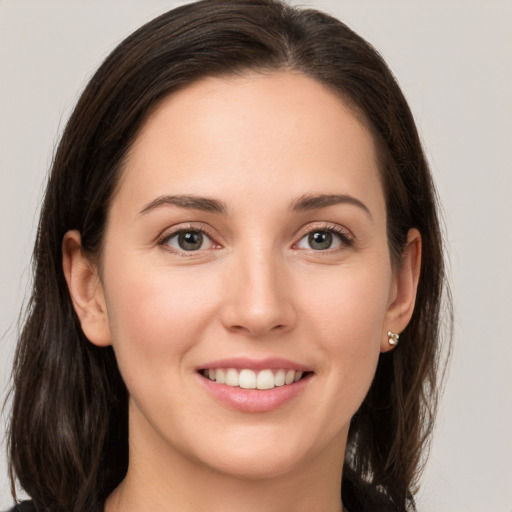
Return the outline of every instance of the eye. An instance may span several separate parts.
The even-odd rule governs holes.
[[[185,229],[174,233],[164,239],[162,243],[178,251],[187,251],[187,252],[203,250],[212,248],[214,244],[210,237],[207,236],[203,231],[190,229]]]
[[[318,229],[311,231],[301,238],[297,244],[296,247],[300,249],[319,251],[324,251],[333,249],[337,249],[343,246],[351,245],[351,241],[346,234],[337,229],[331,228],[327,229]]]

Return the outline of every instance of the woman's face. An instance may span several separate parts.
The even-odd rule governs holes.
[[[283,73],[205,79],[167,98],[148,119],[128,156],[117,193],[111,202],[102,257],[102,283],[109,333],[130,397],[130,423],[131,455],[190,462],[222,472],[252,477],[277,475],[317,460],[339,460],[343,456],[349,423],[371,385],[380,352],[385,349],[388,329],[398,330],[393,319],[397,287],[388,252],[385,204],[371,135],[339,97],[314,80],[299,73]]]

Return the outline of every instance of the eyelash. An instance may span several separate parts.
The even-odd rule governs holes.
[[[200,233],[206,236],[216,248],[221,247],[207,228],[203,226],[195,226],[191,224],[183,226],[178,229],[174,229],[164,232],[158,240],[158,245],[163,247],[168,251],[175,254],[179,254],[188,257],[193,256],[202,251],[201,249],[188,251],[171,248],[168,244],[171,239],[181,233],[190,232]],[[338,225],[329,223],[322,223],[324,224],[309,227],[300,233],[300,238],[293,244],[293,248],[306,237],[314,233],[319,233],[324,232],[333,234],[338,237],[341,243],[345,248],[353,246],[355,241],[353,236],[347,229],[343,228]],[[324,250],[316,250],[311,248],[306,250],[316,253],[331,253],[340,250],[339,248],[333,249],[329,248]]]
[[[309,227],[300,234],[299,241],[295,242],[294,246],[301,242],[306,237],[314,233],[324,232],[333,234],[339,238],[343,247],[348,248],[353,246],[355,242],[354,236],[350,232],[350,231],[336,224],[328,223],[322,223],[313,227]],[[319,254],[327,254],[344,249],[342,248],[319,250],[309,249],[309,251]]]
[[[166,250],[174,254],[179,254],[186,257],[192,257],[202,250],[188,251],[171,248],[168,244],[171,239],[181,233],[191,232],[200,233],[208,238],[214,246],[221,247],[215,240],[214,236],[210,232],[210,230],[203,226],[195,226],[191,224],[182,226],[177,229],[173,228],[172,230],[165,231],[158,240],[158,245],[163,247]]]

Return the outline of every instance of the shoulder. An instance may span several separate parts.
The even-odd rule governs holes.
[[[32,501],[25,501],[16,505],[12,508],[5,512],[37,512],[37,510],[33,504]]]

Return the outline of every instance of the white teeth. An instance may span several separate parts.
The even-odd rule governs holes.
[[[225,383],[226,375],[224,370],[222,369],[217,369],[216,372],[216,382],[220,384],[224,384]]]
[[[293,370],[290,370],[286,372],[285,380],[285,384],[288,385],[292,383],[294,381],[295,373]]]
[[[219,384],[225,384],[231,387],[239,387],[245,389],[253,389],[266,390],[285,385],[289,385],[300,380],[303,375],[302,371],[287,370],[283,369],[275,370],[267,369],[256,372],[250,369],[245,369],[239,370],[232,368],[218,368],[216,369],[207,369],[203,371],[204,376]]]
[[[264,370],[259,373],[257,379],[257,389],[263,390],[270,389],[274,388],[275,384],[275,380],[273,372],[270,370]]]
[[[239,385],[239,374],[237,370],[233,369],[228,369],[225,376],[225,384],[229,386],[236,387],[240,386]]]
[[[278,370],[275,375],[275,386],[283,386],[285,383],[285,370],[281,370]]]
[[[246,389],[252,389],[256,388],[256,383],[257,381],[255,372],[249,369],[244,369],[240,371],[239,378],[239,387]],[[258,379],[259,381],[259,376]]]

